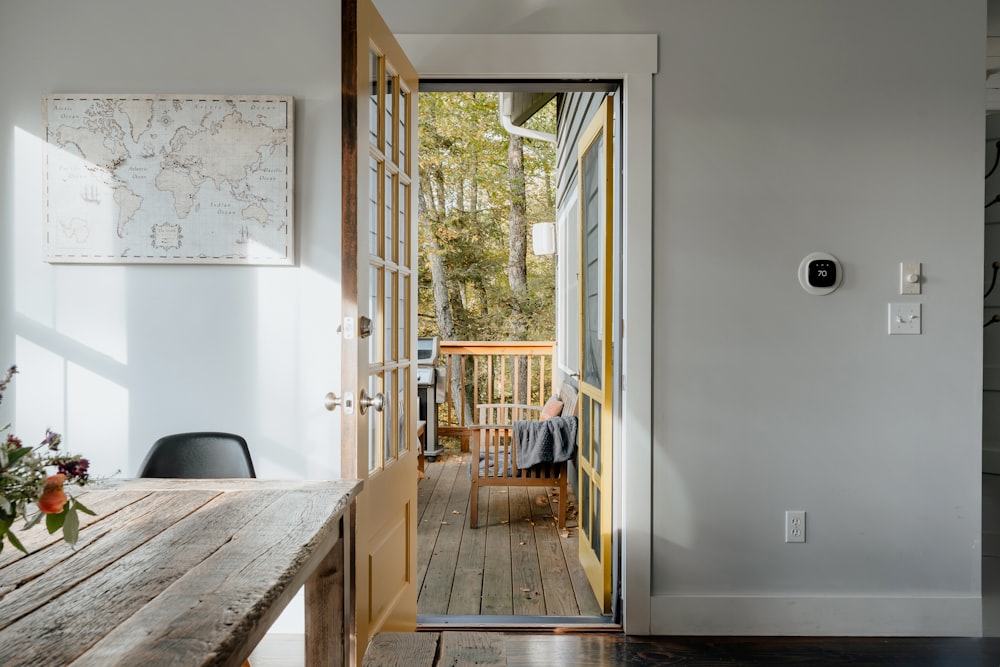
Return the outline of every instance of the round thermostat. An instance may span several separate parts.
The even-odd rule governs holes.
[[[798,274],[800,284],[808,293],[816,295],[824,295],[835,291],[840,285],[842,281],[842,268],[840,263],[834,256],[827,253],[817,252],[806,256],[800,264]]]

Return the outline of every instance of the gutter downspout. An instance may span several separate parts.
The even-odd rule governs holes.
[[[508,93],[501,92],[499,95],[499,102],[498,109],[500,122],[504,129],[510,134],[518,135],[527,138],[549,142],[555,144],[557,139],[555,134],[546,133],[517,126],[512,123],[511,118],[511,99]]]

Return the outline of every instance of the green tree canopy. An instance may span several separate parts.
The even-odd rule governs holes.
[[[509,137],[497,118],[498,94],[480,93],[421,93],[419,100],[420,229],[419,336],[439,335],[460,340],[509,340],[512,320],[517,313],[530,313],[523,335],[528,340],[552,340],[555,334],[554,263],[552,257],[527,256],[527,295],[514,297],[507,272],[510,243],[508,216],[512,207],[508,157]],[[527,219],[529,223],[555,220],[555,145],[544,141],[524,140],[523,171]],[[555,133],[555,103],[551,102],[530,120],[530,127]],[[435,287],[439,296],[445,294],[454,332],[440,331],[443,303],[435,303]],[[431,269],[435,257],[440,260],[437,274]],[[444,284],[435,286],[434,281],[443,280]]]

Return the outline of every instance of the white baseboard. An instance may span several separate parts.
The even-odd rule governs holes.
[[[835,596],[828,597],[694,596],[655,596],[651,598],[651,635],[797,636],[924,636],[957,637],[982,636],[982,605],[980,597],[857,597]]]

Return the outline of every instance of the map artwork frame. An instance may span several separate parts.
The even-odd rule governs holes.
[[[139,263],[281,265],[295,265],[294,188],[294,97],[274,95],[55,94],[42,96],[45,153],[43,161],[44,235],[44,261],[51,263],[135,264]]]

